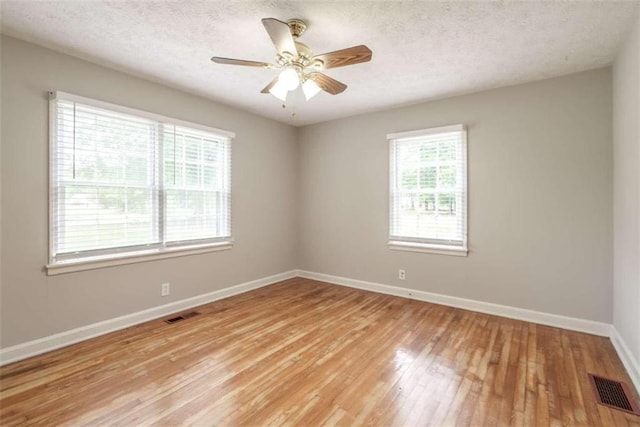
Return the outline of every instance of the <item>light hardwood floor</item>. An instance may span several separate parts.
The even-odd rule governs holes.
[[[199,307],[200,315],[169,326],[159,319],[0,368],[0,422],[3,426],[24,425],[260,425],[395,425],[400,426],[591,425],[640,426],[640,418],[596,404],[586,375],[587,371],[631,383],[609,339],[431,304],[352,289],[298,278]]]

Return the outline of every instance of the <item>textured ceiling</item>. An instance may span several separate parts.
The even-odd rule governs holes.
[[[538,2],[322,1],[8,1],[2,0],[2,33],[156,81],[297,126],[458,94],[526,82],[610,65],[628,31],[639,5],[638,1],[614,2]],[[310,25],[301,39],[318,54],[364,43],[373,50],[373,60],[369,63],[325,71],[328,75],[346,83],[349,88],[342,94],[334,96],[322,93],[308,102],[295,102],[285,110],[275,97],[258,93],[276,74],[275,70],[212,64],[208,58],[217,56],[273,62],[275,51],[260,21],[263,17],[272,17],[285,21],[292,18],[302,18]]]

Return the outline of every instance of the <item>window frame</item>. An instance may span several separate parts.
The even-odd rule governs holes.
[[[468,207],[469,203],[468,190],[468,165],[467,128],[462,124],[446,126],[410,131],[391,133],[386,136],[389,146],[389,220],[388,245],[389,249],[395,250],[430,253],[445,255],[468,256]],[[463,169],[459,172],[462,174],[461,180],[464,212],[462,223],[462,241],[458,244],[449,244],[445,241],[429,238],[423,238],[412,236],[399,236],[393,234],[393,228],[397,207],[394,201],[395,186],[399,178],[396,169],[396,154],[394,147],[400,140],[424,136],[450,133],[459,132],[461,136],[460,140]]]
[[[58,91],[49,92],[49,183],[48,194],[49,216],[48,221],[49,231],[48,263],[45,267],[48,275],[60,274],[69,272],[176,257],[230,249],[234,246],[231,212],[232,202],[231,167],[232,145],[235,133],[132,108]],[[154,121],[159,128],[167,125],[188,128],[193,130],[206,132],[227,140],[228,157],[222,161],[226,163],[229,194],[227,210],[230,235],[208,239],[164,242],[163,230],[159,230],[162,242],[130,246],[122,246],[83,251],[81,256],[65,254],[56,254],[55,228],[56,214],[55,186],[60,181],[57,175],[57,100],[63,100]],[[153,216],[152,221],[159,222],[160,228],[166,219],[166,209],[160,209],[159,204],[165,203],[164,198],[165,185],[162,180],[162,164],[160,164],[158,182],[159,194],[154,199]],[[154,155],[156,163],[162,146],[157,146]],[[160,132],[156,137],[160,140]]]

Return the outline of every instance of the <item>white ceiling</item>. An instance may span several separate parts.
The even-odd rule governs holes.
[[[612,62],[632,23],[640,1],[508,2],[346,1],[26,1],[2,0],[2,33],[149,79],[293,125],[299,126],[421,101],[547,78],[605,66]],[[364,43],[373,50],[373,60],[369,63],[328,70],[327,74],[347,84],[348,90],[335,96],[322,93],[308,102],[295,102],[295,118],[290,116],[291,108],[284,109],[275,97],[258,93],[276,74],[275,70],[212,64],[208,58],[215,56],[273,62],[275,51],[260,20],[270,16],[285,21],[292,18],[304,19],[309,27],[301,39],[318,54]]]

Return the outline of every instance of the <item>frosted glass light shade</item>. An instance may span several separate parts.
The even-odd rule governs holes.
[[[307,101],[309,100],[316,95],[321,91],[321,89],[313,80],[309,79],[305,81],[305,82],[302,86],[303,91],[305,96],[305,98]]]
[[[272,95],[284,102],[286,101],[288,90],[285,85],[281,83],[280,79],[278,79],[278,81],[269,91]]]
[[[278,78],[278,83],[280,83],[288,90],[295,90],[299,86],[300,80],[297,72],[294,69],[288,68],[281,72]]]

